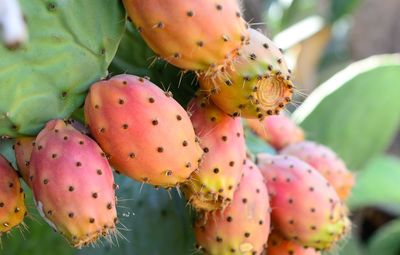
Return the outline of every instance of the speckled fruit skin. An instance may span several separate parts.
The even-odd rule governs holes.
[[[332,185],[335,189],[339,196],[342,200],[346,200],[349,196],[352,188],[355,182],[355,178],[353,174],[348,170],[343,160],[338,157],[334,151],[327,147],[323,145],[313,142],[309,141],[305,141],[290,145],[282,150],[280,153],[286,155],[291,155],[301,159],[306,162],[312,166],[324,176]]]
[[[268,201],[268,190],[263,182],[263,178],[259,170],[251,161],[247,160],[245,165],[243,177],[238,188],[235,192],[233,201],[225,209],[206,214],[196,222],[195,231],[198,247],[206,254],[217,255],[240,254],[247,255],[260,254],[263,250],[264,246],[267,242],[270,229],[270,207]]]
[[[31,187],[31,182],[29,178],[30,174],[29,166],[30,164],[30,159],[31,155],[34,145],[35,137],[19,137],[21,138],[17,138],[13,147],[15,154],[16,161],[18,168],[20,174],[29,187]]]
[[[248,119],[247,123],[251,130],[275,148],[275,149],[280,150],[285,147],[291,144],[299,142],[304,140],[304,131],[299,127],[288,117],[282,114],[278,115],[269,116],[260,121],[256,119]]]
[[[246,151],[242,124],[239,118],[233,118],[227,115],[219,109],[211,102],[200,95],[189,103],[188,110],[191,114],[191,118],[196,134],[200,140],[201,147],[205,153],[202,163],[198,171],[194,172],[192,176],[192,180],[185,185],[184,192],[190,202],[196,209],[210,211],[223,208],[233,199],[233,195],[241,179],[243,171],[243,162],[246,157]]]
[[[317,251],[312,248],[306,248],[298,244],[283,237],[282,235],[275,231],[272,231],[269,237],[268,244],[268,246],[266,250],[267,255],[321,255],[321,252]]]
[[[119,75],[107,80],[98,82],[92,85],[85,103],[85,117],[89,125],[92,134],[108,156],[113,167],[121,173],[136,180],[162,187],[174,187],[187,180],[196,169],[201,161],[203,152],[198,142],[188,114],[172,97],[170,93],[163,91],[148,80],[132,75]]]
[[[0,154],[0,219],[0,236],[4,233],[8,232],[13,228],[17,226],[22,223],[27,211],[26,210],[24,199],[25,195],[21,187],[18,175],[7,160]]]
[[[36,138],[35,147],[32,152],[30,164],[32,187],[36,205],[41,215],[51,227],[65,237],[71,245],[78,248],[91,244],[103,235],[106,236],[115,232],[117,220],[115,186],[111,168],[101,148],[92,140],[61,120],[53,120],[47,123],[45,127]]]
[[[254,118],[263,119],[265,116],[277,114],[290,102],[293,92],[293,85],[291,79],[290,72],[283,57],[282,52],[265,36],[261,33],[253,29],[249,29],[250,37],[249,44],[245,45],[239,52],[239,56],[234,59],[232,65],[225,68],[223,72],[210,76],[204,75],[200,77],[200,86],[208,93],[215,104],[229,115],[234,116],[241,116],[247,118]]]
[[[123,2],[130,17],[151,49],[152,49],[161,57],[172,64],[180,68],[197,71],[205,71],[207,73],[213,70],[217,70],[229,62],[237,53],[237,51],[246,40],[248,36],[246,22],[242,19],[241,14],[240,7],[237,1],[229,0],[207,0],[203,1],[191,0],[182,1],[172,0],[124,0]]]
[[[324,177],[311,166],[297,158],[290,156],[272,156],[265,154],[258,154],[258,164],[268,186],[272,211],[272,221],[277,230],[287,238],[296,242],[304,246],[312,247],[321,250],[329,249],[349,231],[350,227],[350,222],[347,216],[348,210],[341,201],[334,189]]]

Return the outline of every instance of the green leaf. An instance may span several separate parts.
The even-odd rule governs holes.
[[[390,255],[396,255],[400,254],[400,220],[396,220],[386,224],[377,231],[374,235],[369,242],[368,247],[368,253],[366,254],[373,255],[379,254]]]
[[[21,0],[21,5],[26,18],[29,31],[30,42],[23,48],[11,52],[0,44],[0,136],[5,135],[9,136],[36,135],[49,119],[68,117],[74,110],[82,104],[90,84],[106,76],[108,67],[115,54],[125,27],[125,13],[122,5],[119,1],[107,0],[100,1],[96,0],[75,1],[55,0]]]
[[[85,249],[79,252],[80,255],[90,255],[94,254],[99,255],[103,254],[112,255],[128,254],[135,255],[153,254],[174,255],[184,255],[191,254],[195,250],[194,235],[192,227],[192,217],[190,209],[182,198],[180,198],[177,192],[173,191],[169,194],[165,189],[156,190],[150,186],[135,182],[127,178],[117,178],[122,190],[118,191],[119,199],[119,216],[121,223],[120,230],[127,240],[119,238],[118,244],[114,241],[115,245],[111,246],[105,243],[105,247],[94,249]],[[124,230],[125,226],[128,230]]]
[[[315,90],[295,112],[292,117],[306,130],[308,139],[317,141],[330,147],[338,153],[343,158],[350,168],[356,170],[361,168],[371,158],[382,153],[389,145],[399,127],[400,121],[400,55],[384,55],[369,58],[351,65],[334,76]]]
[[[356,175],[356,184],[352,191],[352,194],[348,202],[351,209],[356,209],[361,207],[374,205],[377,206],[383,206],[400,211],[400,191],[399,187],[400,179],[400,159],[388,156],[381,156],[374,159],[361,171]]]
[[[128,24],[126,32],[123,37],[116,55],[110,67],[110,72],[112,75],[128,73],[140,76],[145,76],[149,77],[151,81],[163,89],[171,91],[178,102],[185,106],[193,96],[198,87],[197,84],[197,79],[193,72],[184,73],[179,69],[172,66],[164,61],[158,60],[150,48],[149,48],[141,37],[139,32],[130,24]]]

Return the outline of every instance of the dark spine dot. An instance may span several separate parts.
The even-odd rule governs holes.
[[[219,173],[219,169],[218,168],[214,168],[213,171],[216,175],[217,174]]]

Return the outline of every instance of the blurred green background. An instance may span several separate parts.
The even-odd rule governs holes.
[[[295,100],[288,110],[305,130],[308,138],[330,146],[342,157],[357,176],[357,183],[348,202],[354,226],[352,234],[329,254],[348,255],[400,255],[400,55],[396,54],[400,52],[400,0],[243,0],[243,6],[248,20],[253,26],[261,29],[283,49],[293,72],[297,91]],[[73,250],[39,218],[29,191],[27,202],[31,214],[26,220],[29,229],[20,229],[2,237],[1,255],[69,255],[82,254],[187,255],[196,253],[191,225],[194,214],[175,190],[170,193],[139,184],[117,175],[120,201],[119,214],[122,223],[119,227],[123,236],[116,237],[112,244],[105,242],[83,250]],[[116,55],[109,69],[110,74],[129,73],[150,77],[157,84],[174,92],[174,97],[185,105],[197,87],[193,74],[185,74],[181,80],[180,71],[160,61],[149,68],[154,56],[132,27],[128,25]],[[253,152],[272,151],[269,146],[248,133],[248,145]],[[1,140],[0,151],[13,161],[11,146],[13,140]],[[77,109],[73,116],[82,120],[81,110]]]

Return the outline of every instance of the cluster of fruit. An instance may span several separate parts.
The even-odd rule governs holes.
[[[249,28],[242,16],[237,0],[183,1],[178,4],[173,0],[124,0],[124,4],[132,20],[149,46],[163,59],[184,70],[196,72],[201,88],[185,110],[168,91],[164,91],[145,78],[132,75],[120,75],[94,83],[87,94],[84,109],[87,127],[75,121],[51,120],[36,137],[22,137],[17,139],[14,148],[19,172],[34,194],[35,203],[41,215],[52,228],[61,234],[75,247],[79,248],[95,242],[99,237],[115,234],[118,221],[113,170],[137,181],[157,187],[182,189],[184,195],[197,212],[195,227],[198,249],[210,254],[261,254],[266,248],[268,254],[319,254],[320,250],[329,249],[350,230],[347,207],[343,204],[354,182],[353,177],[344,164],[331,150],[321,145],[304,141],[303,131],[279,112],[291,101],[293,90],[290,72],[280,50],[262,32]],[[23,221],[26,211],[23,194],[17,173],[4,158],[0,157],[0,190],[0,233],[8,232]],[[279,155],[258,154],[254,163],[246,152],[243,122],[279,151]]]

